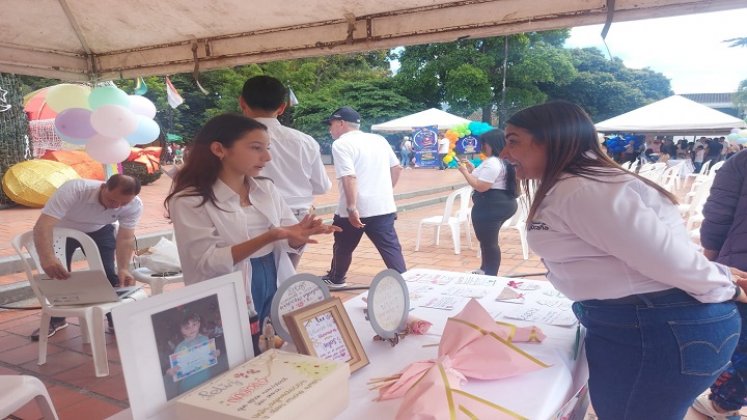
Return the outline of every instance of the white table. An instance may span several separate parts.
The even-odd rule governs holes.
[[[508,319],[502,315],[517,308],[542,307],[537,301],[557,300],[557,293],[548,282],[522,279],[513,279],[469,275],[478,280],[495,280],[495,286],[458,286],[473,291],[483,291],[487,294],[478,301],[498,320],[515,324],[519,326],[538,325],[547,337],[541,344],[517,343],[518,347],[551,366],[544,369],[512,378],[494,381],[469,381],[462,389],[496,403],[530,419],[550,419],[567,400],[585,383],[588,376],[583,355],[576,357],[577,339],[577,326],[565,327]],[[443,296],[443,292],[457,287],[458,278],[467,278],[467,274],[421,269],[414,269],[405,274],[406,279],[420,277],[424,281],[437,275],[442,279],[454,279],[446,285],[407,281],[411,294],[411,315],[433,322],[429,335],[408,336],[394,347],[385,342],[375,342],[371,339],[376,334],[364,316],[365,303],[363,297],[365,293],[346,302],[345,306],[370,362],[368,366],[361,368],[350,376],[350,402],[348,408],[337,418],[342,420],[379,419],[393,419],[401,403],[401,399],[373,402],[378,393],[368,390],[367,381],[371,378],[391,375],[399,372],[413,362],[435,358],[437,354],[437,346],[422,347],[438,343],[448,317],[456,315],[470,299],[462,297],[452,311],[417,306],[431,298]],[[520,305],[495,301],[496,296],[510,280],[538,285],[539,289],[525,292],[526,298],[525,303]],[[131,419],[128,409],[110,419]],[[176,418],[168,408],[158,418],[167,419]],[[570,310],[565,308],[564,313],[571,316]]]

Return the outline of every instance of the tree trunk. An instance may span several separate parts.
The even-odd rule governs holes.
[[[23,100],[20,83],[16,75],[0,73],[0,179],[9,168],[19,162],[27,160],[31,157],[28,119],[23,108]],[[0,208],[13,204],[0,187]]]
[[[500,102],[498,108],[498,120],[499,127],[505,127],[505,120],[507,119],[506,100],[506,93],[507,85],[506,87],[507,73],[508,58],[509,46],[509,40],[508,36],[504,36],[504,53],[502,71],[502,82],[501,97]]]

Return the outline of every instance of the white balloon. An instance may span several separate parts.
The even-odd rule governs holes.
[[[93,111],[91,118],[91,124],[96,131],[101,135],[106,137],[115,138],[125,137],[132,133],[137,129],[138,121],[137,115],[125,107],[117,105],[103,105]]]
[[[738,134],[740,131],[740,129],[738,128],[733,128],[730,133],[733,134]]]
[[[86,145],[86,152],[92,158],[97,161],[104,164],[110,164],[119,163],[125,160],[129,157],[131,150],[129,143],[123,138],[111,138],[99,135],[96,135],[89,139]]]
[[[129,109],[136,114],[144,116],[152,120],[155,116],[157,111],[155,106],[152,101],[142,96],[136,95],[129,95]]]

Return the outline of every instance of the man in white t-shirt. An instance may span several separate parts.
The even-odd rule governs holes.
[[[68,181],[59,187],[44,207],[34,227],[34,243],[43,270],[48,277],[64,281],[70,276],[69,272],[73,254],[82,245],[76,240],[68,239],[65,251],[67,268],[58,260],[53,249],[53,229],[57,227],[75,229],[88,234],[97,245],[107,277],[113,287],[134,285],[135,281],[129,270],[131,260],[134,250],[135,228],[142,214],[143,204],[138,195],[140,191],[139,179],[126,175],[115,174],[105,182],[81,179]],[[53,317],[50,323],[49,336],[66,327],[67,323],[64,318]],[[38,330],[31,334],[32,340],[38,340]],[[119,228],[115,229],[113,222],[119,222]]]
[[[396,207],[394,199],[393,190],[403,169],[388,142],[381,136],[360,131],[360,114],[350,107],[343,107],[334,112],[326,121],[331,135],[335,140],[332,146],[336,175],[339,183],[340,197],[333,224],[340,227],[343,231],[334,233],[333,257],[331,267],[324,280],[330,288],[340,288],[346,286],[345,277],[352,261],[352,255],[364,232],[376,247],[383,259],[386,266],[401,273],[406,271],[404,258],[394,225],[396,218]]]
[[[278,79],[263,75],[250,78],[245,82],[239,102],[244,115],[254,119],[267,126],[270,142],[272,160],[267,163],[260,174],[272,179],[280,195],[287,203],[296,217],[300,221],[307,215],[312,207],[314,196],[326,193],[331,187],[331,182],[322,163],[319,143],[310,136],[297,130],[281,125],[277,118],[286,110],[288,90]],[[300,254],[290,254],[293,265],[297,266],[301,256]]]
[[[446,169],[446,165],[443,161],[443,158],[449,153],[449,149],[450,143],[449,139],[444,136],[438,140],[438,157],[439,169],[442,170]]]

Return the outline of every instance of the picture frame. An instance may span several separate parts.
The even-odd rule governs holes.
[[[406,282],[402,275],[394,270],[388,269],[381,272],[375,276],[370,286],[367,298],[367,313],[371,326],[380,338],[384,340],[397,340],[399,334],[405,331],[410,308],[409,290]]]
[[[332,298],[292,312],[284,316],[286,324],[292,337],[298,353],[317,357],[328,360],[347,362],[350,367],[351,373],[367,365],[369,361],[358,336],[340,298]]]
[[[287,327],[284,319],[284,315],[308,306],[315,303],[323,301],[331,297],[329,290],[320,277],[305,273],[301,273],[290,277],[281,283],[272,301],[270,314],[273,326],[277,335],[281,337],[284,341],[292,343],[293,339]]]
[[[200,365],[198,357],[216,357],[206,362],[204,368],[196,368],[207,381],[221,373],[213,367],[222,363],[226,370],[233,368],[254,356],[250,332],[248,310],[243,277],[240,271],[208,280],[113,308],[112,314],[130,406],[129,412],[118,418],[150,419],[159,418],[165,410],[170,409],[178,398],[169,389],[169,379],[164,370],[173,360],[164,362],[162,324],[160,320],[186,308],[193,311],[210,304],[217,302],[220,324],[220,356],[202,349],[189,360],[193,365]],[[184,352],[176,348],[171,356],[185,360]],[[184,382],[183,378],[172,375],[172,382]],[[214,346],[217,340],[210,339],[209,345]],[[191,382],[196,382],[193,375]]]

